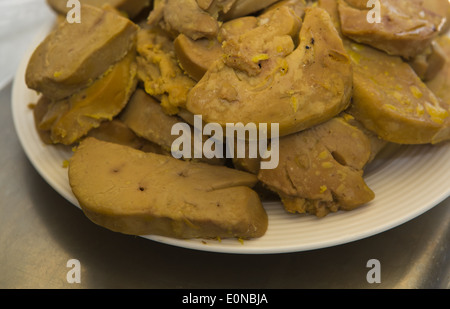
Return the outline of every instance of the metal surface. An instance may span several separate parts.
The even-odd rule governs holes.
[[[117,234],[94,225],[76,208],[54,191],[40,176],[29,162],[22,149],[14,128],[11,113],[11,85],[0,92],[0,288],[7,289],[47,288],[78,289],[118,288],[133,289],[196,289],[200,288],[227,289],[310,289],[314,288],[335,289],[394,289],[401,288],[446,289],[450,288],[449,238],[450,234],[450,199],[421,216],[403,225],[376,236],[352,243],[325,249],[305,252],[275,255],[232,255],[193,251],[157,243],[145,239]],[[67,262],[72,259],[79,260],[81,268],[81,283],[69,283]],[[380,262],[381,283],[369,283],[366,276],[373,269],[367,266],[367,262],[373,258]]]

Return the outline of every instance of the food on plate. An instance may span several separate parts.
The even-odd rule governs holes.
[[[259,16],[257,23],[255,28],[250,28],[242,33],[223,38],[222,47],[225,55],[224,56],[226,66],[246,73],[251,77],[258,75],[263,71],[263,61],[267,61],[273,58],[280,58],[286,56],[294,50],[295,46],[295,40],[301,26],[301,18],[297,16],[294,12],[286,7],[281,7],[278,9],[272,10]]]
[[[343,41],[352,61],[354,86],[351,106],[348,110],[369,129],[387,141],[400,144],[423,144],[432,143],[436,144],[449,139],[448,126],[450,109],[447,103],[443,102],[429,89],[417,74],[422,72],[424,80],[437,74],[442,69],[443,57],[448,58],[434,42],[427,48],[429,55],[424,52],[413,60],[406,62],[401,56],[393,56],[383,51],[366,44],[360,44],[341,33]],[[337,2],[330,0],[319,0],[319,7],[326,9],[333,18],[335,26],[339,29],[344,28],[341,24]],[[421,56],[426,58],[420,60]],[[430,49],[434,47],[434,51]]]
[[[446,36],[440,36],[436,41],[436,42],[445,54],[446,58],[445,64],[444,64],[442,69],[430,80],[425,83],[431,91],[436,94],[437,97],[444,102],[445,106],[450,106],[450,91],[449,93],[450,85],[450,38]],[[435,138],[435,142],[445,141],[449,139],[450,133],[450,117],[446,118],[446,119],[442,129]]]
[[[196,0],[154,0],[154,7],[148,19],[148,23],[153,26],[160,26],[161,28],[175,36],[182,33],[194,40],[202,38],[212,38],[216,36],[219,29],[219,24],[217,19],[199,6]]]
[[[305,13],[306,8],[311,6],[312,2],[311,1],[301,0],[284,0],[280,1],[276,1],[272,6],[267,6],[263,12],[263,13],[283,7],[286,7],[292,10],[298,17],[303,18]]]
[[[148,18],[148,24],[154,26],[158,26],[170,33],[175,37],[180,34],[184,34],[191,39],[196,40],[203,38],[207,38],[211,39],[216,37],[220,28],[220,23],[229,20],[255,13],[278,1],[276,0],[155,0],[153,9]]]
[[[422,53],[414,58],[409,63],[419,77],[424,81],[428,81],[434,78],[444,66],[447,60],[447,56],[445,52],[437,42],[436,40],[433,40],[429,47]]]
[[[445,56],[445,61],[442,67],[436,75],[431,79],[426,81],[426,84],[430,90],[434,93],[444,102],[450,107],[450,38],[446,36],[442,36],[436,40],[436,43],[442,51]]]
[[[169,154],[173,149],[172,145],[178,137],[172,134],[172,128],[178,123],[186,122],[179,117],[166,114],[161,106],[161,104],[143,90],[141,89],[137,89],[127,106],[118,118],[125,124],[138,136],[158,145]],[[217,158],[209,159],[203,158],[198,160],[217,165],[225,165],[225,159]],[[191,130],[192,141],[191,145],[194,145],[194,129]],[[194,147],[192,147],[192,154],[191,158],[194,158]],[[203,143],[207,138],[203,137]]]
[[[446,11],[441,15],[426,9],[422,4],[423,0],[387,0],[379,1],[380,9],[380,22],[368,22],[368,16],[372,8],[368,7],[368,0],[338,0],[340,21],[343,34],[359,43],[363,43],[384,51],[391,55],[401,56],[409,60],[422,52],[440,32],[446,20]]]
[[[270,13],[270,18],[262,25],[243,34],[239,40],[224,41],[225,61],[217,61],[188,94],[187,109],[194,114],[202,114],[206,122],[220,123],[223,127],[227,123],[279,123],[281,136],[297,132],[308,128],[330,119],[347,108],[350,103],[352,84],[352,71],[351,64],[340,38],[333,25],[329,16],[324,10],[317,8],[307,10],[303,23],[293,11],[283,7]],[[293,34],[295,38],[295,25],[300,26],[300,44],[295,49]]]
[[[180,65],[186,73],[198,82],[215,62],[225,56],[228,48],[233,45],[229,43],[237,41],[244,42],[248,45],[240,49],[252,48],[252,44],[254,44],[256,40],[248,40],[247,36],[241,37],[241,35],[258,27],[264,20],[270,16],[267,12],[283,7],[292,9],[291,13],[295,13],[299,18],[303,17],[306,6],[306,2],[301,0],[290,0],[288,1],[281,1],[274,5],[267,8],[262,14],[260,18],[253,16],[246,16],[232,19],[224,22],[221,26],[216,37],[210,39],[206,38],[195,40],[191,39],[182,33],[174,40],[176,55]],[[296,36],[299,28],[298,21],[300,20],[291,18],[292,22],[291,36]],[[247,60],[247,63],[254,68],[259,64]],[[233,59],[227,58],[227,63],[233,65]],[[250,35],[257,39],[257,32]],[[272,34],[263,34],[269,38]],[[227,42],[224,49],[222,47],[224,42]],[[258,44],[262,44],[264,40],[260,40]],[[254,45],[253,48],[259,48]]]
[[[151,3],[151,0],[82,0],[82,5],[89,5],[97,7],[102,9],[106,4],[122,12],[126,13],[128,17],[133,18],[135,17],[145,9],[150,7]],[[70,11],[71,7],[68,7],[68,2],[61,0],[47,0],[47,2],[51,8],[55,10],[58,14],[65,15]]]
[[[248,150],[249,148],[247,143],[246,149],[247,151],[244,158],[239,158],[235,155],[232,161],[234,168],[238,169],[239,170],[248,172],[257,175],[260,169],[261,163],[261,157],[257,156],[256,158],[250,158]]]
[[[150,153],[145,153],[126,146],[100,141],[93,138],[87,138],[80,144],[69,163],[69,180],[73,191],[87,217],[98,225],[120,233],[135,235],[158,235],[179,238],[251,238],[264,236],[268,226],[268,218],[257,193],[251,189],[257,182],[256,176],[225,167],[182,161],[166,156]]]
[[[119,119],[116,118],[112,120],[104,122],[98,127],[90,131],[86,137],[94,138],[101,141],[113,143],[130,147],[144,152],[148,152],[166,155],[170,154],[160,146],[150,141],[140,137],[133,132],[130,128]]]
[[[209,13],[213,16],[217,18],[225,12],[228,12],[231,8],[238,1],[236,0],[196,0],[198,6],[203,10]]]
[[[137,55],[138,71],[138,77],[146,92],[159,100],[166,113],[173,115],[178,113],[181,108],[185,108],[188,94],[196,82],[191,77],[187,76],[179,65],[176,57],[174,43],[170,36],[164,31],[158,28],[143,28],[138,31],[137,45],[138,57]]]
[[[445,128],[450,115],[449,113],[450,107],[433,93],[417,75],[411,67],[398,56],[392,56],[368,46],[364,46],[350,41],[347,46],[353,65],[354,88],[353,92],[352,105],[349,112],[369,129],[385,140],[391,142],[399,144],[426,144],[440,142],[444,139],[450,139],[450,136],[442,136],[442,132]]]
[[[283,205],[288,212],[295,213],[306,213],[321,217],[340,210],[350,211],[368,203],[375,198],[375,193],[368,187],[363,178],[364,170],[367,165],[386,144],[375,135],[362,128],[350,115],[344,115],[308,130],[291,135],[280,139],[280,165],[274,170],[259,170],[258,179],[267,187],[280,195]]]
[[[443,26],[442,25],[441,34],[445,35],[450,29],[450,2],[447,0],[422,0],[420,3],[424,8],[435,13],[435,14],[444,16],[446,19]]]
[[[47,1],[60,16],[55,29],[36,49],[29,62],[25,78],[29,88],[41,94],[33,109],[35,126],[41,140],[46,146],[60,145],[72,148],[73,153],[68,165],[69,184],[83,211],[91,221],[110,230],[131,235],[157,235],[184,239],[195,238],[259,238],[267,233],[269,221],[263,202],[277,199],[288,215],[303,214],[322,218],[340,211],[352,211],[365,205],[370,206],[377,193],[365,180],[367,170],[387,145],[435,145],[450,140],[450,98],[449,93],[450,40],[444,33],[449,29],[450,5],[447,0],[380,1],[381,23],[370,23],[366,17],[373,12],[367,1],[353,0],[170,0],[136,0],[82,1],[82,24],[71,24],[62,16],[69,10],[58,1]],[[226,146],[222,157],[198,158],[198,147],[212,141],[213,129],[199,139],[196,129],[205,129],[208,124],[223,130],[230,124],[255,125],[261,131],[278,124],[279,135],[258,135],[258,151],[250,151],[250,132],[243,144],[246,151],[238,151],[238,141],[232,141],[226,129],[217,136],[226,138],[213,146]],[[186,137],[192,146],[190,158],[177,156],[188,144],[176,144],[181,137]],[[272,169],[262,168],[271,152],[270,161],[280,163]],[[177,136],[177,124],[189,129],[189,135]],[[202,128],[195,128],[199,118]]]
[[[53,143],[50,136],[50,130],[41,128],[41,124],[42,120],[47,114],[50,103],[51,105],[51,100],[43,96],[41,96],[36,103],[31,106],[33,113],[34,124],[40,138],[43,143],[47,145],[52,145]]]
[[[177,58],[182,69],[193,79],[198,82],[212,65],[216,61],[221,58],[223,54],[221,46],[217,39],[206,39],[208,38],[200,39],[195,41],[183,34],[179,34],[174,41],[174,46]]]
[[[280,2],[277,0],[235,0],[233,6],[230,7],[229,10],[224,10],[224,15],[223,20],[229,20],[234,19],[245,16],[251,15],[261,10],[266,8],[275,3]],[[304,2],[306,1],[301,1]]]
[[[66,22],[59,25],[37,48],[30,59],[25,76],[27,85],[31,89],[35,90],[52,100],[59,100],[64,99],[89,86],[102,75],[109,70],[112,65],[120,61],[131,51],[135,48],[136,38],[138,27],[128,19],[108,10],[104,10],[83,4],[81,11],[83,22],[79,24]]]
[[[176,56],[182,69],[187,74],[198,82],[213,65],[217,61],[221,61],[225,55],[222,44],[233,39],[239,40],[240,35],[258,27],[259,19],[254,16],[247,16],[226,21],[222,24],[216,37],[211,39],[205,38],[193,40],[183,34],[178,35],[174,41]]]
[[[72,145],[88,134],[90,130],[98,127],[102,122],[113,120],[126,106],[137,85],[136,73],[135,52],[130,52],[127,56],[109,69],[103,76],[96,80],[93,84],[69,97],[65,99],[52,101],[48,105],[47,111],[38,124],[40,130],[45,131],[49,131],[50,138],[53,144],[57,144]]]
[[[340,16],[338,6],[338,1],[336,0],[318,0],[316,5],[320,8],[324,9],[329,14],[336,29],[340,35],[343,39],[345,38],[342,33],[341,27]]]

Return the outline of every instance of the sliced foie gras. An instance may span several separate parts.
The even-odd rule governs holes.
[[[138,15],[142,11],[146,8],[150,7],[151,0],[82,0],[81,3],[83,5],[89,5],[94,6],[102,9],[105,5],[109,5],[114,8],[122,12],[126,13],[128,17],[132,18]],[[70,11],[71,7],[67,5],[68,1],[54,0],[46,0],[50,7],[60,14],[66,14]]]
[[[175,36],[183,34],[194,40],[205,38],[211,39],[216,37],[220,28],[220,23],[249,15],[257,12],[278,1],[279,0],[200,0],[156,0],[154,3],[154,8],[148,19],[148,23],[153,26],[160,26]]]
[[[219,24],[216,18],[200,7],[196,0],[156,0],[154,3],[154,8],[148,18],[148,23],[153,27],[158,26],[175,36],[183,34],[194,40],[202,38],[213,38],[217,35],[219,28]]]
[[[442,36],[437,39],[436,43],[443,52],[445,56],[444,64],[440,71],[432,79],[427,81],[426,84],[430,90],[431,90],[448,105],[450,106],[450,38],[446,36]]]
[[[348,42],[347,46],[353,65],[354,86],[353,101],[349,111],[356,119],[360,121],[369,129],[377,134],[383,139],[390,142],[401,144],[421,144],[436,143],[449,138],[450,136],[443,136],[443,132],[449,117],[449,105],[441,100],[423,83],[410,66],[399,57],[390,55],[370,47]]]
[[[251,189],[257,182],[256,176],[227,168],[183,161],[166,156],[142,152],[129,147],[87,138],[80,144],[69,163],[69,179],[72,190],[87,217],[95,223],[113,231],[133,235],[157,235],[184,239],[193,238],[256,238],[264,235],[268,225],[268,217],[256,192]]]
[[[260,170],[258,178],[268,188],[279,194],[286,210],[291,213],[306,213],[322,217],[339,210],[349,211],[368,203],[374,199],[375,195],[365,182],[363,177],[364,169],[386,142],[381,141],[373,134],[347,120],[350,116],[342,117],[338,117],[316,127],[280,139],[280,162],[278,168],[271,170]]]
[[[294,41],[298,35],[302,20],[293,11],[286,7],[280,7],[258,16],[257,21],[257,27],[251,29],[251,24],[244,23],[241,27],[243,31],[248,26],[248,31],[232,34],[233,30],[232,27],[239,23],[239,20],[231,22],[231,27],[228,27],[228,31],[223,32],[222,35],[226,39],[222,42],[222,46],[226,65],[237,70],[245,72],[250,76],[254,76],[259,75],[262,71],[262,66],[264,62],[272,58],[280,58],[286,56],[294,50],[295,46]],[[224,34],[229,34],[227,38]]]
[[[176,55],[173,41],[166,32],[158,28],[152,28],[150,29],[140,29],[138,33],[137,46],[138,55],[137,59],[138,67],[138,77],[144,86],[146,92],[159,100],[166,113],[172,115],[178,114],[179,110],[185,108],[188,94],[191,89],[195,85],[196,81],[184,73],[183,69],[179,65]]]
[[[170,154],[174,150],[172,146],[179,136],[172,135],[172,128],[179,123],[185,123],[185,121],[179,117],[175,116],[167,115],[164,111],[160,103],[142,90],[137,89],[130,101],[120,116],[120,119],[136,134],[141,137],[160,146]],[[225,165],[224,157],[209,159],[203,157],[196,160],[216,165]],[[190,159],[194,159],[194,128],[191,128],[191,142],[192,150]],[[202,135],[202,148],[204,141],[208,138]]]
[[[351,64],[340,37],[325,10],[317,8],[307,9],[304,22],[300,32],[300,45],[295,49],[292,36],[295,23],[298,18],[289,8],[281,7],[273,12],[270,20],[242,35],[240,39],[224,41],[226,60],[216,62],[190,92],[188,96],[187,109],[194,114],[201,114],[206,122],[218,123],[225,127],[227,123],[278,123],[280,127],[280,135],[286,135],[303,130],[330,119],[349,106],[352,87],[352,71]],[[271,33],[267,38],[264,33]]]
[[[324,9],[329,14],[336,29],[342,37],[341,25],[338,4],[337,0],[318,0],[316,5],[320,8]]]
[[[419,77],[425,82],[430,80],[434,78],[440,71],[444,66],[447,60],[447,57],[444,50],[442,48],[437,42],[436,40],[433,40],[429,47],[421,54],[412,59],[409,63]]]
[[[164,155],[170,155],[170,152],[166,151],[162,147],[143,138],[134,133],[128,126],[119,119],[115,118],[114,120],[108,121],[103,122],[100,126],[92,130],[88,133],[87,137],[91,137],[103,141],[131,147],[135,149],[140,150],[144,152],[149,152],[156,153]]]
[[[52,139],[51,141],[50,127],[44,128],[41,126],[42,120],[47,114],[52,101],[49,99],[43,96],[41,96],[38,100],[33,107],[33,118],[36,130],[41,140],[44,144],[51,145],[53,144]]]
[[[224,14],[223,19],[227,20],[231,20],[237,18],[253,14],[258,12],[279,1],[280,0],[236,0],[235,4],[231,7],[229,11]]]
[[[222,24],[217,38],[221,45],[224,41],[228,41],[231,39],[236,38],[245,33],[249,32],[249,31],[258,27],[259,23],[259,19],[254,16],[244,16],[246,17],[237,18],[226,22]]]
[[[422,0],[421,3],[425,9],[426,9],[433,12],[438,15],[444,16],[446,19],[443,26],[441,30],[441,34],[446,34],[450,29],[450,2],[447,0]]]
[[[425,49],[438,34],[446,19],[444,15],[439,15],[431,11],[425,9],[422,4],[423,0],[409,0],[405,1],[395,0],[388,0],[378,1],[380,8],[380,22],[369,22],[368,17],[371,13],[372,7],[368,7],[366,0],[338,0],[341,25],[342,31],[344,35],[360,43],[364,43],[393,55],[403,56],[406,59],[411,59],[424,51]]]
[[[307,0],[283,0],[281,1],[277,1],[273,4],[265,8],[266,9],[262,12],[265,12],[279,8],[283,6],[287,7],[293,10],[296,15],[301,18],[303,18],[305,13],[305,9],[310,6],[311,3]]]
[[[440,49],[445,53],[446,59],[445,63],[442,68],[433,78],[425,83],[432,92],[439,98],[443,101],[446,106],[450,106],[450,44],[450,38],[446,36],[441,36],[436,40],[436,44],[438,44]],[[435,142],[443,141],[449,139],[450,133],[450,116],[445,121],[443,128],[435,138]]]
[[[90,85],[113,65],[124,58],[135,46],[138,27],[128,19],[110,11],[101,9],[91,6],[83,5],[81,9],[82,23],[72,23],[65,22],[59,25],[36,49],[30,59],[26,72],[26,82],[28,87],[41,93],[52,100],[61,100]]]
[[[183,34],[181,34],[174,40],[174,45],[177,58],[181,66],[187,74],[195,80],[198,81],[203,77],[206,72],[213,64],[213,63],[221,58],[223,54],[221,46],[218,40],[214,39],[206,39],[208,38],[200,39],[195,41]]]
[[[88,134],[90,130],[98,127],[103,121],[110,121],[115,117],[123,110],[135,89],[137,84],[136,72],[135,53],[131,52],[122,60],[113,66],[100,78],[87,88],[77,93],[66,99],[49,102],[46,114],[39,120],[38,129],[49,132],[52,143],[57,144],[72,145]]]
[[[175,52],[180,65],[188,75],[197,81],[199,81],[204,75],[214,64],[214,62],[222,60],[224,53],[222,49],[222,45],[224,41],[228,41],[234,39],[247,32],[257,27],[259,22],[257,17],[252,16],[248,16],[244,17],[238,18],[223,23],[216,38],[209,39],[207,38],[193,40],[181,33],[174,41]]]
[[[213,17],[218,18],[230,11],[230,10],[233,6],[238,0],[196,0],[198,5],[202,10],[206,11],[212,15]]]

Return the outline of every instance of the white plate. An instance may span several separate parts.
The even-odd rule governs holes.
[[[267,254],[297,252],[329,247],[347,243],[372,236],[398,226],[426,212],[450,196],[450,142],[439,146],[423,146],[389,147],[367,170],[366,181],[376,194],[376,199],[369,204],[351,212],[339,212],[320,219],[310,216],[286,214],[280,203],[265,203],[264,205],[269,215],[269,227],[266,235],[259,239],[245,241],[241,243],[237,240],[179,240],[156,236],[145,236],[147,239],[184,248],[214,252],[240,254]],[[42,143],[35,129],[32,111],[28,108],[28,104],[36,101],[38,97],[35,92],[27,89],[23,78],[32,48],[24,59],[16,75],[13,89],[12,106],[14,121],[18,135],[27,156],[37,170],[50,185],[65,198],[79,208],[78,203],[71,190],[68,180],[67,169],[63,168],[63,162],[71,157],[71,148],[47,146]],[[36,44],[40,42],[50,29],[48,24],[43,30]]]

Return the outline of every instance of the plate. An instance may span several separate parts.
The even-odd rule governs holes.
[[[365,178],[367,183],[377,195],[374,201],[351,212],[338,212],[321,219],[312,216],[287,214],[279,202],[263,203],[269,217],[269,227],[265,236],[258,239],[239,241],[234,239],[218,240],[181,240],[155,236],[141,236],[149,240],[184,248],[219,253],[242,254],[277,254],[315,250],[339,245],[363,239],[387,231],[421,215],[449,197],[450,193],[450,142],[437,146],[388,146],[367,169]],[[42,143],[35,129],[32,110],[28,107],[30,103],[36,102],[38,95],[26,87],[24,77],[29,57],[34,49],[50,30],[51,24],[44,25],[41,34],[22,62],[15,77],[13,88],[12,103],[13,118],[19,139],[28,158],[39,173],[55,190],[76,207],[80,207],[69,186],[67,168],[63,168],[63,162],[71,157],[72,150],[66,147],[48,146]]]

